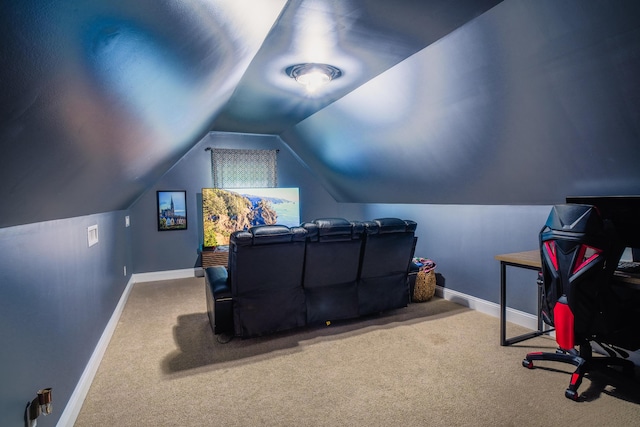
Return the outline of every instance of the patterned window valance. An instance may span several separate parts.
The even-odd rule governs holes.
[[[277,187],[277,150],[250,150],[228,149],[211,149],[211,157],[213,184],[215,188],[237,188],[260,187]]]

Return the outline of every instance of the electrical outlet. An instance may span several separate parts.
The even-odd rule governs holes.
[[[130,225],[130,218],[127,214],[127,216],[125,216],[125,227],[129,227]]]
[[[127,271],[126,264],[123,268],[124,277],[125,276],[127,275]]]
[[[88,238],[88,246],[90,247],[98,243],[99,239],[98,230],[98,224],[90,226],[87,228]]]

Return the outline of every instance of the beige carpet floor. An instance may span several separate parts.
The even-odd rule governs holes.
[[[499,320],[439,298],[379,316],[315,328],[307,328],[266,337],[219,343],[208,324],[203,277],[135,284],[132,292],[76,422],[75,427],[118,426],[536,426],[569,425],[608,426],[640,426],[640,380],[626,378],[619,372],[591,374],[580,386],[585,399],[576,403],[563,397],[572,366],[549,362],[529,371],[520,364],[527,351],[555,348],[553,339],[543,336],[508,347],[499,346]],[[509,337],[527,331],[517,326],[509,325]]]

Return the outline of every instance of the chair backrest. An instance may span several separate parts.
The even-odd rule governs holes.
[[[602,289],[608,286],[613,273],[612,264],[617,264],[610,259],[613,241],[613,233],[602,220],[596,208],[588,205],[566,204],[553,207],[544,226],[539,235],[542,266],[543,297],[541,303],[541,313],[546,323],[556,326],[558,342],[563,349],[573,348],[574,337],[563,335],[575,333],[575,341],[583,339],[592,334],[600,312]]]
[[[236,231],[230,236],[229,273],[232,294],[234,302],[234,328],[236,336],[254,336],[304,326],[306,321],[305,297],[302,285],[306,230],[300,227],[289,228],[283,225],[265,225],[253,227],[247,231]]]
[[[306,297],[307,311],[307,320],[308,324],[321,323],[333,320],[353,318],[358,317],[358,305],[357,282],[363,238],[364,226],[361,222],[352,222],[342,218],[321,218],[301,225],[307,230],[307,242],[303,283]]]
[[[408,279],[408,272],[415,247],[414,237],[417,225],[414,221],[395,218],[382,218],[364,222],[365,228],[365,238],[361,264],[360,279],[358,284],[359,314],[364,315],[398,308],[407,306],[410,301]]]

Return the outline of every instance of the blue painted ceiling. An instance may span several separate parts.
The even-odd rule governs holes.
[[[0,227],[126,209],[209,130],[280,135],[340,202],[510,204],[552,204],[570,194],[640,194],[640,3],[634,0],[424,0],[420,1],[352,0],[196,0],[188,2],[164,0],[74,0],[63,2],[29,0],[3,3],[1,16],[0,123]],[[330,63],[343,69],[343,76],[312,97],[283,73],[286,66],[307,61]]]

